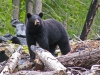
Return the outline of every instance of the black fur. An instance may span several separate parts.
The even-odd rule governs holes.
[[[53,54],[54,54],[55,49],[57,45],[59,46],[63,55],[67,54],[70,50],[69,40],[68,39],[68,35],[65,29],[62,24],[57,21],[53,19],[42,20],[43,13],[38,14],[40,15],[36,15],[36,14],[31,16],[30,18],[29,14],[29,12],[27,16],[28,20],[26,28],[26,34],[27,44],[29,49],[30,55],[30,57],[34,59],[35,58],[35,54],[31,51],[30,46],[32,45],[36,45],[36,41],[38,43],[40,47],[47,50]],[[37,23],[39,24],[34,25],[36,19],[38,19],[40,23]]]

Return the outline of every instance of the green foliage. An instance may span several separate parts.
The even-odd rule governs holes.
[[[9,33],[14,34],[14,30],[12,26],[11,25],[11,19],[12,15],[11,17],[12,13],[12,1],[10,0],[0,0],[0,35],[2,35],[6,33]]]
[[[24,23],[25,23],[25,18],[26,12],[26,8],[25,3],[26,5],[25,0],[19,0],[21,1],[20,4],[20,21]]]
[[[67,30],[70,36],[73,37],[73,34],[78,35],[76,36],[80,35],[85,21],[88,11],[91,1],[87,0],[61,0],[63,1],[59,0],[48,0],[50,1],[46,0],[43,0],[43,11],[46,15],[45,14],[44,18],[49,18],[47,17],[53,18],[63,23],[65,21],[67,25]]]
[[[99,18],[100,12],[100,8],[99,8],[94,19],[92,27],[90,33],[89,37],[98,38],[97,33],[100,37],[100,16]]]
[[[25,45],[23,45],[23,50],[24,52],[29,54],[28,47]]]

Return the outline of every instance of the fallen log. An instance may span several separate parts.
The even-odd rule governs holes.
[[[90,69],[92,65],[97,64],[99,64],[100,62],[99,57],[100,59],[100,54],[99,56],[100,52],[100,48],[99,47],[96,49],[83,50],[81,51],[72,53],[65,55],[63,55],[56,58],[60,61],[59,62],[63,63],[61,64],[64,65],[66,67],[75,67],[73,66],[88,68],[86,69]],[[44,61],[45,56],[44,58],[43,58],[39,57]],[[33,51],[35,51],[34,49]],[[51,57],[50,55],[49,57]],[[46,61],[45,63],[47,63]],[[39,50],[38,49],[38,51],[39,51]],[[37,54],[36,53],[36,55],[37,55]],[[47,55],[48,57],[48,54]],[[51,59],[51,61],[52,61],[52,60]],[[49,60],[49,62],[50,62],[50,61]],[[54,64],[54,63],[53,62],[53,64]],[[57,65],[57,64],[56,63],[56,65]],[[44,63],[44,62],[43,62],[43,63]]]
[[[15,53],[12,54],[12,55],[6,64],[6,65],[3,70],[0,74],[1,75],[7,75],[13,72],[13,71],[17,65],[18,60],[21,58],[21,53],[20,52],[22,51],[20,51],[22,48],[22,46],[19,46]]]
[[[17,66],[13,71],[13,73],[21,70],[28,70],[32,69],[32,68],[34,64],[34,62],[30,62],[29,60],[24,59],[20,59],[18,62]],[[23,61],[23,62],[22,63],[22,61]]]
[[[10,74],[7,75],[99,75],[100,73],[99,74],[95,73],[92,73],[89,71],[81,73],[77,73],[73,72],[70,71],[65,73],[64,71],[51,71],[45,72],[33,71],[18,71],[18,72]]]
[[[31,50],[35,53],[38,58],[39,56],[39,58],[46,66],[47,67],[52,71],[56,70],[60,70],[58,71],[62,70],[66,71],[66,68],[54,57],[51,53],[46,50],[43,49],[39,47],[37,47],[33,45],[31,46]]]
[[[45,72],[33,71],[21,71],[11,74],[8,75],[68,75],[68,74],[61,70],[62,71],[53,71]]]
[[[66,71],[61,70],[59,71],[45,71],[47,72],[41,71],[43,72],[39,71],[24,71],[26,70],[19,71],[15,73],[9,74],[7,75],[99,75],[100,73],[100,67],[99,69],[100,65],[93,65],[91,69],[92,70],[88,70],[84,68],[80,67],[68,67]]]
[[[44,71],[40,72],[42,71],[24,71],[26,70],[15,72],[17,73],[8,74],[11,75],[99,75],[100,73],[100,68],[99,70],[100,65],[93,65],[93,66],[90,71],[80,67],[72,67],[68,67],[66,71],[61,70],[59,71],[50,71],[42,72]],[[74,69],[76,68],[76,70]],[[79,72],[79,70],[80,70],[80,71]]]
[[[3,69],[6,63],[6,61],[4,61],[0,63],[0,74]]]
[[[92,65],[97,64],[99,64],[100,62],[100,48],[96,48],[98,49],[86,50],[85,50],[77,52],[71,53],[72,54],[63,55],[59,57],[56,58],[65,66],[67,67],[71,66],[69,67],[73,66],[82,67],[90,69]]]

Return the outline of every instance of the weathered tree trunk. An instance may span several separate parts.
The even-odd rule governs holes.
[[[31,0],[26,0],[26,13],[30,13],[33,14],[33,1]]]
[[[58,57],[57,58],[63,65],[67,67],[72,66],[82,67],[86,68],[90,68],[93,64],[97,64],[98,63],[99,65],[100,61],[99,63],[100,53],[100,49],[95,49],[97,50],[85,50],[78,52],[77,52],[70,54]]]
[[[29,13],[33,14],[33,0],[26,0],[26,14]],[[26,23],[27,21],[27,16],[26,18]]]
[[[81,34],[80,37],[81,40],[86,40],[89,33],[90,32],[93,20],[96,13],[96,11],[98,8],[98,0],[92,0],[88,13],[84,26]]]
[[[13,6],[13,14],[12,15],[14,19],[19,19],[19,12],[20,4],[20,0],[12,0]]]
[[[42,12],[42,0],[26,0],[26,14],[29,13],[34,14],[32,13],[36,14],[40,14],[38,13]],[[26,21],[27,23],[27,19],[26,17]]]
[[[34,12],[33,10],[34,14],[40,14],[38,13],[42,12],[42,0],[35,0],[34,3]]]

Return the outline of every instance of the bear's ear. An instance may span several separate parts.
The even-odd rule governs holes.
[[[40,13],[39,14],[40,18],[42,18],[43,14],[42,12]]]
[[[27,13],[27,18],[29,19],[32,15],[29,13]]]

